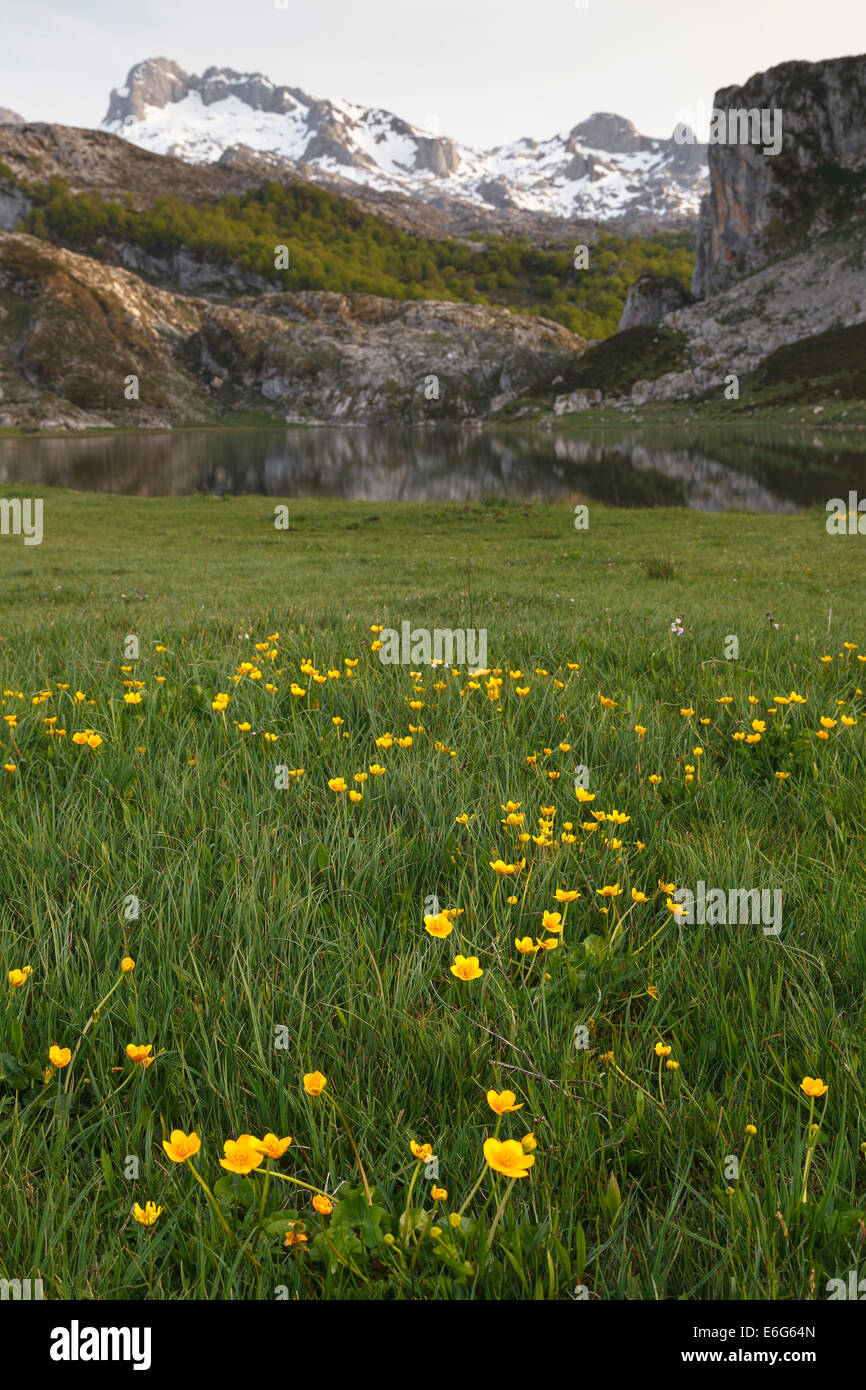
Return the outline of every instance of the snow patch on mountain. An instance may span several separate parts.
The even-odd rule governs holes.
[[[201,164],[216,162],[228,151],[241,146],[263,156],[275,156],[314,182],[343,186],[360,185],[382,192],[395,192],[433,203],[455,200],[489,210],[508,208],[555,217],[624,222],[638,218],[680,225],[695,218],[707,186],[706,146],[642,136],[624,117],[598,112],[572,129],[541,142],[526,138],[484,152],[417,128],[387,110],[362,107],[344,100],[316,100],[298,89],[276,85],[260,73],[247,74],[211,67],[201,76],[189,75],[168,59],[150,59],[133,67],[123,88],[114,89],[102,127],[147,150]]]

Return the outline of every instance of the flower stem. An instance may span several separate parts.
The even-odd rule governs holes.
[[[206,1182],[197,1171],[192,1162],[188,1160],[188,1167],[204,1190],[215,1213],[227,1235],[237,1244],[240,1244],[235,1234],[230,1228],[221,1211],[214,1195]]]
[[[271,1173],[271,1158],[269,1155],[266,1160],[265,1174],[265,1178],[262,1190],[259,1213],[259,1226],[263,1225],[264,1220],[265,1208]]]
[[[507,1187],[494,1218],[488,1237],[486,1247],[486,1252],[489,1253],[497,1227],[504,1211],[505,1206],[517,1179],[512,1177]]]
[[[416,1164],[408,1190],[406,1205],[402,1220],[401,1247],[405,1253],[408,1240],[409,1216],[412,1195],[415,1183],[422,1165],[423,1160],[419,1160]]]
[[[804,1167],[802,1196],[801,1199],[802,1204],[807,1203],[808,1176],[814,1151],[815,1144],[812,1138],[812,1127],[813,1121],[815,1100],[813,1095],[810,1099],[810,1110],[807,1134],[809,1140]]]
[[[368,1205],[372,1206],[372,1195],[363,1164],[350,1128],[346,1119],[336,1101],[330,1093],[326,1093],[331,1102],[347,1133],[361,1176]]]

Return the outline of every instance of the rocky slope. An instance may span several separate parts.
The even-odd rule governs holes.
[[[706,184],[706,147],[680,139],[654,139],[640,135],[630,121],[602,112],[545,141],[525,139],[487,151],[476,150],[436,133],[420,130],[388,111],[310,97],[298,88],[276,85],[260,73],[242,74],[228,68],[209,67],[202,75],[188,74],[168,58],[152,58],[133,67],[123,88],[113,90],[103,128],[145,148],[197,163],[215,163],[240,147],[250,157],[272,161],[340,191],[362,186],[379,193],[400,194],[453,211],[455,204],[490,211],[617,222],[628,228],[689,225],[694,219]]]
[[[559,325],[497,309],[436,302],[401,303],[364,295],[270,293],[222,305],[156,288],[129,271],[60,249],[28,236],[0,232],[0,427],[81,428],[109,425],[152,427],[234,418],[251,412],[277,420],[367,422],[459,420],[496,410],[566,366],[586,345]],[[128,398],[131,377],[137,378],[139,396]]]
[[[0,106],[0,125],[7,124],[23,124],[24,118],[8,108]]]
[[[311,183],[288,159],[238,146],[227,149],[216,163],[195,164],[173,156],[154,153],[105,130],[92,130],[46,123],[0,124],[0,161],[8,166],[19,183],[41,183],[52,177],[63,177],[73,193],[96,191],[107,197],[130,199],[135,207],[147,206],[169,191],[179,200],[192,203],[216,200],[229,194],[241,194],[271,178],[289,186]],[[527,236],[534,243],[592,240],[595,224],[527,212],[515,207],[493,209],[442,196],[435,205],[407,194],[335,180],[333,185],[356,205],[411,233],[435,237],[464,236],[471,232]],[[14,211],[4,208],[0,191],[0,229],[11,229],[32,203],[22,204],[19,187]]]

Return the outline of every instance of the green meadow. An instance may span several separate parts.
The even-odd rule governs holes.
[[[290,531],[274,528],[274,498],[141,499],[45,490],[43,544],[0,538],[0,775],[2,946],[0,1033],[0,1277],[42,1279],[46,1299],[827,1299],[829,1280],[860,1270],[866,1206],[864,728],[866,546],[860,536],[828,536],[823,512],[781,517],[590,507],[589,530],[576,531],[571,507],[289,502]],[[486,671],[381,664],[373,628],[487,629]],[[697,886],[782,892],[782,925],[684,923],[673,893]]]

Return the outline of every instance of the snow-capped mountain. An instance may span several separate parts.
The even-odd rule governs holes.
[[[197,163],[214,163],[240,149],[282,163],[313,181],[345,190],[356,184],[383,193],[398,193],[439,205],[458,203],[492,210],[516,209],[525,213],[592,221],[656,221],[661,225],[682,225],[697,217],[700,199],[707,190],[707,151],[704,145],[642,136],[628,120],[602,112],[545,141],[527,139],[481,152],[443,136],[420,130],[390,112],[341,101],[318,100],[293,87],[275,85],[265,76],[212,67],[199,76],[187,74],[173,61],[161,58],[143,61],[131,70],[123,89],[114,89],[102,128],[148,150]]]

